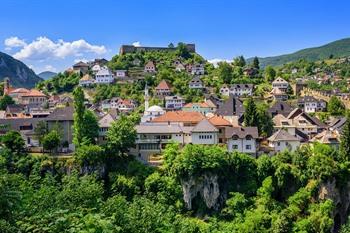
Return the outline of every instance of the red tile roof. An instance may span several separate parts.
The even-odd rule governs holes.
[[[158,85],[156,88],[156,90],[161,89],[169,89],[170,90],[171,89],[171,85],[165,80],[162,80]]]
[[[33,89],[28,92],[22,95],[22,97],[46,97],[46,95],[39,91],[35,89]]]
[[[170,111],[172,112],[167,112],[163,115],[159,117],[152,120],[152,122],[182,122],[193,123],[195,124],[206,118],[200,113],[198,112],[194,112],[174,111]]]

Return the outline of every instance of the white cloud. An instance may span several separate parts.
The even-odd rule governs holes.
[[[82,39],[70,42],[67,42],[61,39],[55,42],[46,37],[39,37],[35,39],[35,40],[28,44],[22,40],[16,37],[5,39],[5,46],[6,44],[6,40],[8,44],[18,45],[16,46],[22,48],[13,55],[16,59],[27,60],[36,60],[41,61],[54,58],[64,58],[70,56],[78,57],[82,56],[87,53],[98,54],[103,54],[107,52],[107,49],[103,45],[101,46],[89,44],[89,43]]]
[[[57,72],[57,69],[51,65],[46,65],[44,68],[45,71]]]
[[[19,37],[10,37],[6,39],[5,39],[4,43],[6,47],[5,49],[7,50],[11,50],[11,48],[22,47],[26,46],[27,45],[25,41],[22,39],[17,38]]]
[[[84,59],[76,59],[75,58],[74,63],[82,62],[86,63],[90,60],[86,59],[82,58]]]
[[[223,62],[231,63],[232,62],[231,60],[216,58],[212,59],[210,59],[207,61],[215,66],[213,67],[217,67],[218,65],[218,63]]]
[[[141,45],[140,41],[135,41],[137,42],[133,42],[132,45],[136,47],[141,47]]]

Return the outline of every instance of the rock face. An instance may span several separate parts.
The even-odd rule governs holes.
[[[334,218],[334,221],[333,232],[339,232],[341,224],[342,224],[346,223],[348,216],[350,213],[350,182],[349,182],[345,185],[339,188],[336,185],[336,180],[334,179],[329,181],[328,181],[321,184],[319,188],[318,194],[318,198],[321,200],[330,199],[333,201],[335,207],[336,207],[333,214]]]
[[[227,195],[220,189],[217,175],[209,174],[205,174],[199,177],[191,177],[187,180],[182,180],[183,198],[187,209],[192,209],[192,200],[198,196],[202,199],[206,206],[210,209],[218,210],[226,198]]]
[[[10,83],[15,87],[25,87],[30,88],[34,87],[36,83],[37,83],[43,80],[35,74],[32,70],[23,63],[4,53],[0,52],[0,81],[7,77],[10,79]]]

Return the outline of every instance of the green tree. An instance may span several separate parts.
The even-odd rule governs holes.
[[[20,154],[24,152],[25,150],[25,143],[19,132],[15,131],[10,131],[5,134],[5,135],[1,137],[1,141],[3,145],[13,153]]]
[[[340,150],[341,156],[342,156],[348,160],[350,159],[350,120],[348,115],[344,126],[341,133],[340,144]]]
[[[75,156],[76,158],[82,166],[95,165],[99,164],[104,159],[103,152],[104,151],[100,146],[96,145],[92,145],[90,144],[88,145],[84,144],[86,145],[81,145],[75,152]]]
[[[244,115],[244,125],[247,126],[258,126],[259,124],[259,116],[258,114],[256,105],[253,99],[254,98],[249,98],[246,103],[246,109]]]
[[[244,67],[246,64],[245,58],[243,56],[239,56],[235,58],[234,57],[233,64],[235,66],[240,67]]]
[[[8,95],[4,95],[0,100],[0,110],[4,110],[6,109],[8,105],[15,104],[15,101]]]
[[[43,137],[42,142],[44,150],[47,150],[51,152],[49,153],[53,153],[58,149],[59,145],[60,147],[61,137],[57,130],[51,130],[50,132]]]
[[[252,67],[259,70],[260,69],[260,65],[258,57],[254,57],[252,64]]]
[[[136,131],[134,127],[134,123],[127,117],[123,115],[122,115],[119,120],[113,123],[112,124],[111,128],[108,130],[107,135],[107,147],[111,153],[116,154],[122,155],[128,152],[129,148],[131,148],[134,146],[136,138]]]
[[[40,145],[42,145],[42,142],[45,135],[47,134],[48,130],[47,125],[45,121],[39,121],[34,130],[35,136],[35,137],[39,142]]]
[[[343,115],[345,110],[345,107],[343,103],[340,99],[335,96],[332,96],[329,101],[328,103],[327,110],[331,115],[337,115],[335,116],[342,115]]]
[[[76,146],[78,146],[82,143],[84,135],[84,126],[85,128],[84,121],[85,110],[84,99],[84,93],[81,87],[77,87],[74,91],[73,93],[74,99],[74,123],[73,128],[74,132],[73,137],[74,135],[73,141]]]
[[[99,131],[99,127],[97,118],[93,112],[89,110],[86,110],[84,114],[83,124],[84,126],[82,135],[83,135],[84,140],[86,140],[91,143],[95,143],[98,136]]]
[[[230,84],[232,79],[233,68],[232,67],[229,63],[225,62],[220,62],[217,69],[218,75],[223,82],[227,84]]]
[[[275,69],[271,66],[267,66],[265,69],[264,74],[266,82],[270,83],[274,80],[276,76],[276,72]]]
[[[178,43],[177,49],[176,51],[178,55],[179,56],[185,59],[187,59],[191,58],[191,54],[188,49],[186,44],[184,43],[180,43],[182,42]]]

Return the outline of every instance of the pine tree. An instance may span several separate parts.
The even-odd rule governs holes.
[[[84,116],[85,112],[84,97],[84,93],[81,87],[77,87],[74,91],[73,93],[74,101],[74,123],[73,127],[74,135],[73,141],[76,146],[79,146],[82,142],[83,138],[84,126]]]
[[[259,117],[256,105],[252,97],[247,100],[246,109],[244,115],[244,125],[247,126],[258,126],[259,124]]]
[[[260,69],[260,65],[258,57],[254,57],[252,64],[252,67],[259,70]]]
[[[342,156],[348,159],[350,156],[350,120],[349,115],[346,120],[346,122],[342,130],[341,137],[340,147],[340,151]]]

